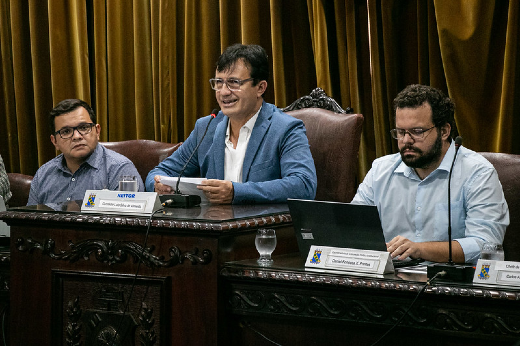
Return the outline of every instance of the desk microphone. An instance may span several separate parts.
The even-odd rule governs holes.
[[[163,207],[178,207],[187,208],[201,204],[201,199],[199,195],[194,195],[182,194],[179,189],[180,180],[187,166],[191,160],[193,156],[197,151],[200,145],[205,137],[209,127],[213,119],[215,119],[219,109],[213,109],[210,115],[211,117],[207,125],[202,137],[191,154],[178,175],[178,178],[175,189],[174,194],[168,195],[160,195]]]
[[[438,272],[445,271],[446,273],[442,279],[448,281],[456,281],[471,282],[474,274],[474,269],[473,265],[469,264],[456,265],[452,259],[452,238],[451,215],[451,178],[454,165],[458,151],[462,143],[462,137],[457,136],[455,140],[455,154],[450,169],[448,181],[448,233],[449,257],[447,263],[437,263],[428,265],[427,272],[428,278],[433,278]]]

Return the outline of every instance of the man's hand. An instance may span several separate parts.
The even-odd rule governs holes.
[[[409,257],[414,259],[419,258],[427,261],[438,262],[447,262],[449,258],[449,244],[447,241],[431,242],[413,242],[408,239],[401,236],[397,236],[387,243],[387,249],[390,253],[392,258],[399,257],[396,259],[403,260]],[[456,241],[452,241],[452,260],[456,263],[465,263],[465,258],[464,253],[460,244]]]
[[[159,194],[169,194],[173,193],[173,189],[171,186],[160,183],[160,175],[155,175],[154,178],[155,183],[154,184],[154,190]]]
[[[210,202],[214,204],[228,204],[232,203],[233,199],[234,193],[233,185],[231,181],[220,180],[214,179],[209,179],[204,181],[196,187],[200,190],[202,190]]]
[[[395,236],[387,245],[387,249],[390,253],[392,258],[399,256],[397,259],[402,260],[406,259],[407,257],[416,258],[421,258],[421,250],[420,243],[415,243],[406,238],[399,236]]]

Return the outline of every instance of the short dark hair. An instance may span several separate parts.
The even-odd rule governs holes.
[[[77,99],[65,99],[57,104],[51,111],[49,121],[50,119],[50,124],[51,134],[55,134],[56,129],[55,128],[55,118],[58,116],[69,113],[80,107],[85,108],[89,114],[92,123],[97,124],[96,117],[95,113],[88,103],[84,101]]]
[[[232,45],[227,48],[218,59],[216,64],[216,68],[218,72],[226,71],[232,68],[237,61],[241,59],[251,70],[251,78],[254,78],[253,85],[257,85],[260,81],[269,79],[269,67],[268,56],[263,47],[254,44],[246,45],[237,43]]]
[[[456,123],[454,117],[455,106],[454,102],[441,91],[430,86],[415,84],[408,86],[399,93],[394,100],[393,104],[394,120],[395,122],[396,110],[399,108],[416,108],[427,102],[430,106],[432,110],[432,121],[435,126],[439,128],[443,126],[447,123],[451,125],[451,130],[450,134],[451,138],[455,138],[458,134]]]

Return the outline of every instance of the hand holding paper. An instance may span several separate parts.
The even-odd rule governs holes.
[[[179,185],[179,189],[183,194],[196,195],[201,196],[201,202],[208,201],[203,191],[198,189],[197,190],[197,186],[207,179],[204,178],[193,178],[181,177]],[[160,183],[171,187],[173,189],[168,192],[163,193],[174,193],[177,183],[179,177],[172,177],[160,176]]]
[[[214,179],[207,179],[202,184],[197,186],[198,189],[203,191],[206,196],[211,203],[216,204],[231,204],[234,196],[234,192],[233,183],[230,181]]]

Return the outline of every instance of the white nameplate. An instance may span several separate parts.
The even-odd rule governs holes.
[[[110,213],[114,214],[127,213],[138,215],[150,215],[155,211],[162,207],[158,196],[156,192],[132,192],[122,191],[100,190],[86,190],[81,209],[82,212]]]
[[[337,271],[370,273],[379,274],[385,274],[394,272],[393,264],[389,252],[343,248],[320,246],[312,245],[305,264],[305,268],[320,269],[325,269]]]
[[[477,263],[473,281],[474,284],[494,285],[501,286],[505,285],[510,286],[520,286],[520,262],[505,261],[485,260],[479,259]]]

